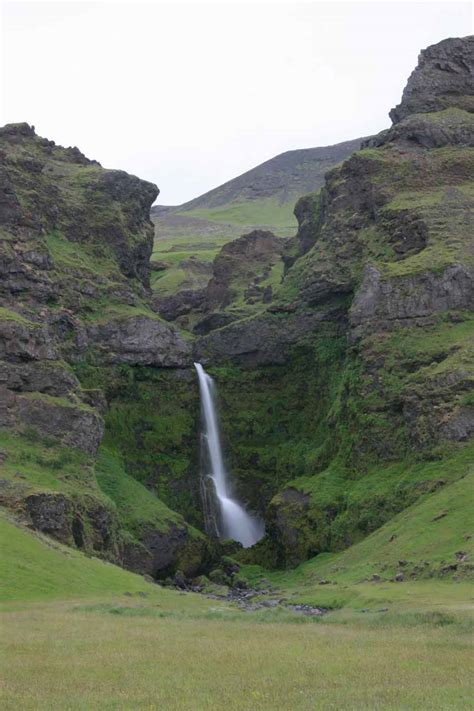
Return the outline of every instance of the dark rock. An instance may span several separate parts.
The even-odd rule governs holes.
[[[193,311],[201,311],[205,303],[206,291],[202,289],[200,290],[183,290],[171,296],[154,296],[152,302],[154,310],[158,312],[166,321],[173,321]]]
[[[42,360],[54,360],[58,357],[57,352],[47,332],[43,326],[30,322],[18,316],[18,320],[12,319],[4,320],[0,320],[0,358],[9,361]]]
[[[184,574],[181,570],[177,570],[173,578],[173,580],[174,586],[180,589],[186,589],[187,587],[187,582],[186,578]]]
[[[206,302],[208,309],[227,306],[232,299],[232,287],[235,280],[249,282],[257,277],[260,273],[280,259],[284,246],[284,240],[277,237],[269,231],[256,230],[230,242],[223,247],[216,257],[213,264],[213,275],[206,289]]]
[[[448,107],[455,107],[474,112],[474,81],[473,77],[474,53],[474,37],[447,39],[429,47],[420,53],[417,67],[411,75],[404,90],[401,103],[390,112],[390,117],[394,123],[398,123],[408,115],[442,110]]]
[[[405,145],[410,151],[413,147],[430,148],[439,148],[447,146],[474,146],[474,116],[466,111],[451,108],[435,114],[417,114],[404,118],[400,123],[396,123],[391,129],[384,131],[368,140],[362,148],[380,147],[389,144],[395,144],[399,147]]]
[[[40,493],[27,495],[22,503],[29,521],[34,529],[47,534],[68,545],[74,545],[79,548],[115,553],[117,527],[117,521],[114,513],[97,500],[91,497],[91,505],[86,507],[84,503],[77,503],[65,494],[59,493]]]
[[[72,534],[71,529],[71,519],[72,505],[69,499],[63,494],[48,494],[36,494],[28,496],[25,501],[26,510],[33,527],[37,530],[51,535],[66,544],[71,543]]]
[[[45,400],[44,397],[34,398],[20,395],[16,395],[10,407],[11,423],[16,422],[36,428],[44,434],[59,439],[65,444],[73,446],[90,454],[95,454],[102,438],[105,424],[99,414],[91,408],[84,405],[76,406],[56,399]]]
[[[390,278],[383,278],[380,272],[373,265],[368,265],[365,269],[362,283],[355,296],[350,312],[351,339],[355,340],[363,335],[367,329],[374,330],[374,328],[385,330],[401,325],[412,325],[416,320],[427,318],[450,309],[470,309],[474,307],[474,275],[470,269],[463,265],[455,264],[447,267],[440,275],[429,271],[413,276]]]
[[[140,534],[140,542],[124,544],[121,561],[125,567],[134,572],[150,575],[154,578],[162,579],[178,570],[182,572],[186,578],[195,576],[202,568],[208,554],[206,538],[193,539],[184,521],[182,525],[170,524],[166,530],[161,531],[150,529]]]
[[[154,298],[154,308],[167,320],[177,320],[190,313],[202,315],[194,329],[196,333],[203,334],[227,324],[237,316],[219,312],[226,307],[242,292],[245,302],[251,305],[258,302],[270,303],[272,296],[271,285],[260,287],[260,282],[267,277],[271,269],[281,258],[286,241],[277,237],[268,231],[256,230],[224,245],[213,261],[209,282],[204,289],[194,290],[183,290],[172,296]],[[208,269],[208,265],[195,261],[190,265],[189,260],[184,266],[195,270],[198,264],[203,264],[202,269]]]
[[[295,206],[294,213],[298,222],[298,230],[297,239],[298,255],[301,256],[308,252],[314,244],[323,221],[323,212],[321,208],[321,195],[312,193],[299,199]],[[289,260],[286,259],[288,267],[290,264]]]
[[[205,316],[197,322],[193,329],[193,333],[197,335],[205,335],[214,330],[222,328],[240,319],[239,316],[235,314],[229,313],[224,311],[224,312],[214,312]]]
[[[124,363],[132,365],[150,365],[162,367],[180,367],[192,365],[191,351],[187,342],[183,340],[173,328],[156,319],[146,316],[132,316],[127,318],[114,319],[88,328],[86,346],[95,351],[97,359],[106,363]]]
[[[440,571],[439,571],[441,575],[446,575],[453,572],[457,571],[458,567],[458,564],[450,564],[440,568]]]
[[[150,270],[154,272],[159,272],[163,271],[167,269],[169,265],[166,262],[162,261],[151,261],[150,264]]]
[[[288,314],[272,314],[268,313],[233,323],[198,339],[195,346],[194,359],[203,362],[210,360],[215,363],[231,360],[241,365],[248,366],[284,364],[287,360],[291,345],[302,344],[312,336],[324,321],[337,318],[335,311],[305,310]]]

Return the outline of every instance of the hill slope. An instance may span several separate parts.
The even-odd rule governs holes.
[[[269,160],[216,188],[180,206],[180,211],[210,210],[237,203],[273,198],[279,206],[288,203],[293,206],[296,199],[301,195],[315,190],[323,184],[325,172],[358,149],[363,139],[359,138],[328,146],[288,151]]]

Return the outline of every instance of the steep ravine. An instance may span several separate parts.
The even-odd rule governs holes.
[[[2,427],[1,502],[29,525],[89,552],[101,554],[136,571],[162,577],[179,569],[190,576],[213,565],[221,551],[203,535],[198,486],[198,388],[191,362],[201,360],[218,382],[225,444],[240,500],[266,517],[267,537],[241,557],[273,567],[290,566],[318,553],[339,550],[357,542],[410,504],[466,475],[474,431],[473,358],[474,309],[473,188],[472,39],[444,41],[424,51],[393,116],[396,123],[328,174],[321,192],[301,198],[294,210],[300,226],[296,238],[283,241],[263,231],[244,236],[222,250],[213,264],[213,276],[207,288],[157,301],[149,291],[149,262],[153,237],[148,211],[158,192],[155,186],[118,171],[106,171],[75,149],[65,149],[37,136],[26,123],[0,129],[1,282],[0,423]],[[449,90],[446,74],[455,75],[455,92]]]

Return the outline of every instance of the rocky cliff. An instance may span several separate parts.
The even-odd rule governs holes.
[[[445,41],[424,51],[398,108],[392,112],[394,126],[364,143],[362,150],[328,173],[321,193],[300,199],[296,211],[300,226],[296,241],[290,241],[283,257],[286,266],[282,280],[266,310],[208,333],[196,341],[195,356],[212,364],[241,368],[240,381],[258,382],[245,371],[257,367],[263,379],[266,367],[282,366],[292,371],[289,377],[279,370],[280,393],[294,393],[296,376],[299,402],[304,411],[312,403],[314,426],[286,427],[278,438],[267,419],[258,412],[260,438],[245,466],[242,446],[234,445],[235,468],[244,481],[250,482],[252,465],[257,468],[259,479],[270,490],[271,467],[262,464],[262,445],[267,442],[288,452],[278,454],[287,464],[287,479],[295,479],[266,503],[267,539],[260,547],[262,559],[280,565],[294,564],[308,556],[350,545],[434,486],[429,461],[448,460],[460,448],[471,446],[474,432],[473,383],[474,232],[472,227],[473,185],[472,38]],[[318,400],[310,374],[325,372],[327,381]],[[298,361],[306,363],[308,394],[304,393]],[[236,404],[229,401],[233,422],[237,420]]]
[[[38,136],[28,124],[9,125],[0,130],[0,227],[2,240],[0,247],[0,402],[0,424],[3,433],[2,502],[18,511],[31,526],[85,549],[97,550],[135,570],[155,574],[177,563],[182,551],[205,549],[204,538],[122,470],[119,457],[114,459],[116,483],[108,488],[100,483],[108,480],[103,454],[95,464],[104,433],[104,416],[107,410],[106,385],[117,368],[144,366],[180,368],[190,364],[190,346],[149,308],[149,262],[153,240],[153,227],[149,219],[149,208],[159,192],[155,186],[119,171],[106,171],[75,148],[64,149]],[[103,367],[106,376],[91,388],[81,386],[80,378],[85,369]],[[124,487],[148,509],[130,515],[131,502],[121,501]],[[190,568],[199,568],[199,555],[192,554]]]

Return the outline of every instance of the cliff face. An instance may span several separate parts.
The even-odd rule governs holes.
[[[150,206],[159,192],[155,186],[119,171],[106,171],[75,148],[65,149],[37,136],[26,123],[0,129],[0,391],[3,458],[2,463],[2,502],[18,511],[34,527],[83,548],[97,550],[135,569],[154,574],[175,564],[194,536],[192,546],[205,550],[204,541],[187,524],[126,474],[119,461],[115,465],[117,484],[105,492],[99,482],[108,479],[95,459],[104,434],[106,381],[113,380],[114,369],[140,366],[181,367],[190,364],[190,348],[184,340],[149,308],[149,264],[154,232],[149,217]],[[148,508],[148,514],[126,522],[120,490],[125,487]],[[79,383],[84,368],[104,368],[102,381],[88,388]]]
[[[48,140],[36,136],[34,129],[25,123],[5,126],[0,132],[2,144],[2,171],[1,175],[2,201],[1,223],[2,227],[25,239],[60,231],[69,242],[93,244],[98,253],[113,257],[122,273],[128,277],[136,278],[147,288],[149,280],[149,263],[153,242],[153,230],[149,218],[149,209],[159,192],[156,186],[120,171],[105,170],[95,161],[89,160],[76,148],[65,149]]]
[[[306,371],[325,369],[333,384],[331,393],[324,389],[320,404],[315,393],[299,396],[303,408],[314,397],[314,426],[309,445],[307,434],[287,430],[286,447],[295,452],[303,447],[307,454],[287,473],[294,481],[275,496],[267,508],[267,546],[261,555],[282,565],[293,564],[312,554],[347,546],[416,499],[430,487],[430,466],[417,473],[416,462],[447,458],[472,442],[474,433],[472,336],[474,329],[473,169],[474,115],[465,109],[472,106],[472,39],[449,40],[426,50],[410,80],[393,127],[366,142],[362,150],[328,173],[321,194],[300,199],[296,212],[300,226],[296,241],[288,243],[285,274],[267,311],[210,332],[197,341],[196,356],[211,363],[230,363],[241,368],[282,365],[292,371],[296,356],[306,358]],[[337,343],[342,338],[346,344],[335,376],[320,346]],[[248,481],[249,472],[241,471],[241,476]],[[290,387],[283,377],[282,388]]]

